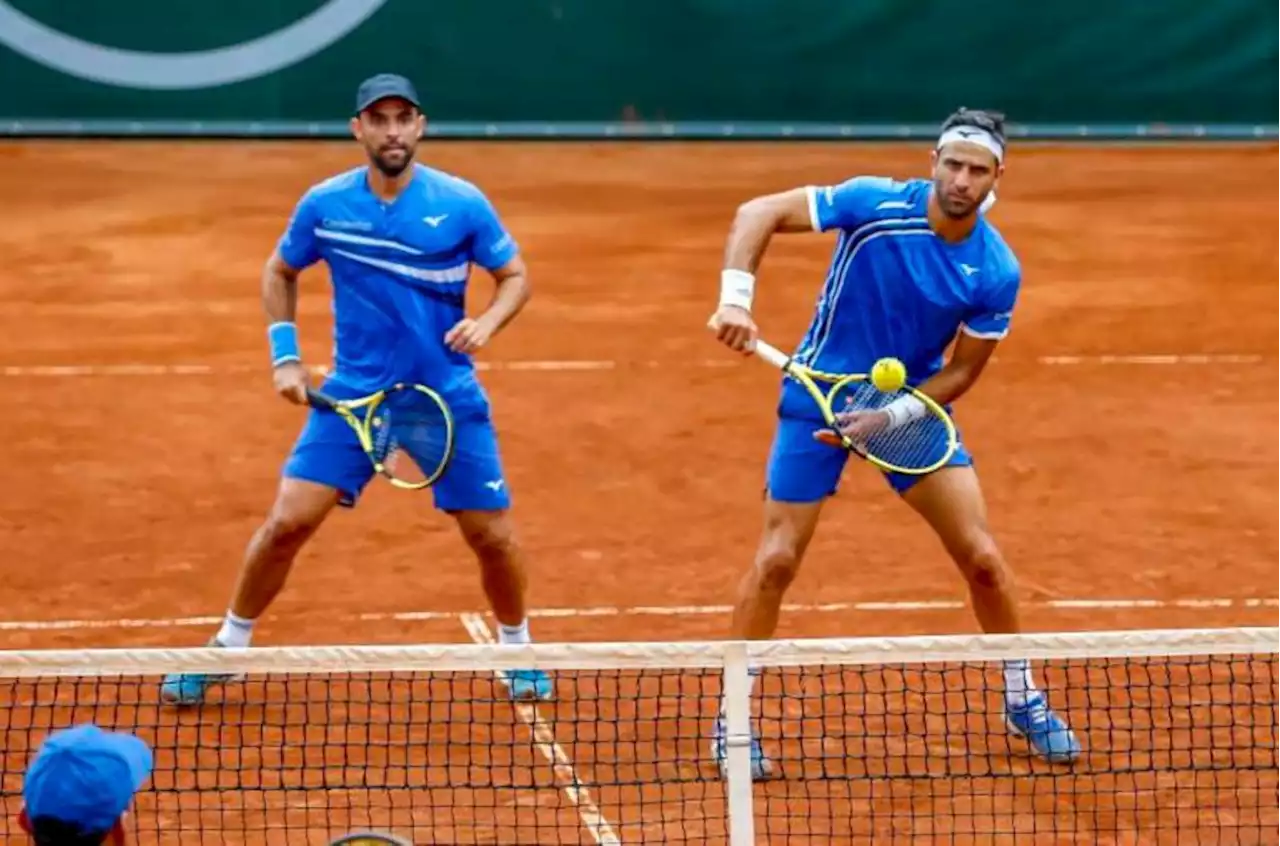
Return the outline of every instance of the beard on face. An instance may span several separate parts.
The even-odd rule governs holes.
[[[405,144],[395,144],[393,145],[385,145],[377,150],[369,150],[369,159],[380,172],[389,177],[397,177],[412,163],[414,151],[411,145]]]
[[[978,208],[985,196],[958,198],[947,193],[941,181],[936,181],[935,186],[935,191],[939,199],[938,206],[946,217],[958,219],[968,216]]]

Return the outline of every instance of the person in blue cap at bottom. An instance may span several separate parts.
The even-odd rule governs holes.
[[[131,734],[107,732],[92,724],[84,724],[49,734],[25,773],[20,826],[33,837],[36,846],[97,846],[101,844],[126,844],[123,820],[136,792],[150,776],[154,764],[152,750],[143,740]]]

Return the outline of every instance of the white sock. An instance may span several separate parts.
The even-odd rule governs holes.
[[[517,626],[509,626],[498,621],[498,638],[500,644],[515,644],[522,645],[531,643],[528,619],[524,618]]]
[[[237,616],[229,610],[216,636],[216,640],[224,647],[233,648],[247,648],[250,644],[253,628],[255,621]]]
[[[1006,701],[1015,706],[1023,706],[1038,690],[1032,677],[1029,660],[1021,659],[1005,661],[1003,671]]]

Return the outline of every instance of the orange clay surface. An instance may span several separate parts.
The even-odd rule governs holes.
[[[201,645],[224,610],[244,545],[264,514],[303,414],[272,394],[258,275],[297,198],[310,184],[362,160],[353,143],[27,143],[0,144],[0,384],[9,408],[0,445],[0,547],[4,553],[0,648]],[[1277,158],[1275,146],[1027,146],[1015,150],[992,218],[1020,257],[1025,279],[1011,334],[977,388],[958,404],[958,421],[978,464],[995,533],[1016,572],[1028,631],[1277,624]],[[481,184],[525,250],[535,294],[526,311],[479,356],[499,427],[519,533],[529,557],[530,601],[537,609],[619,609],[618,613],[542,615],[532,621],[537,640],[661,640],[724,637],[737,580],[759,537],[760,496],[778,375],[718,347],[703,326],[716,300],[723,241],[736,204],[756,194],[865,174],[923,175],[928,149],[915,145],[430,143],[419,158]],[[287,589],[257,629],[257,644],[470,642],[457,614],[485,610],[475,566],[452,524],[420,495],[373,482],[357,510],[338,512],[301,555]],[[789,595],[780,637],[974,632],[963,585],[934,538],[871,469],[853,462]],[[780,813],[836,827],[896,810],[899,842],[925,842],[950,827],[1024,833],[1019,842],[1174,843],[1173,831],[1137,836],[1133,824],[1170,826],[1172,779],[1125,807],[1093,779],[1039,785],[1061,795],[1033,810],[1028,787],[997,786],[1003,817],[965,817],[966,800],[927,798],[928,782],[868,793],[843,781],[757,788],[761,802],[761,842],[782,842]],[[503,830],[500,814],[537,814],[537,807],[486,812],[462,806],[518,800],[451,793],[450,823],[414,818],[418,842],[592,842],[572,807],[545,773],[528,777],[548,815]],[[832,236],[776,237],[762,269],[756,311],[766,339],[788,348],[802,335],[826,268]],[[331,319],[324,266],[303,275],[299,319],[305,355],[313,365],[328,362]],[[601,787],[596,797],[626,843],[658,835],[656,793]],[[723,832],[721,790],[715,781],[665,788],[666,813],[703,817],[686,828]],[[1178,823],[1227,826],[1228,780],[1207,775]],[[548,769],[502,704],[469,737],[475,747],[504,730],[530,767]],[[593,767],[604,748],[576,750],[583,780],[654,780],[653,770]],[[179,720],[178,743],[230,719],[213,705]],[[202,819],[209,842],[258,842],[227,816]],[[246,723],[281,691],[221,693]],[[1275,842],[1274,768],[1262,790],[1268,842]],[[694,712],[714,712],[713,680],[693,681]],[[1064,600],[1146,600],[1133,608],[1062,608]],[[382,709],[393,722],[419,695],[405,686]],[[567,689],[548,719],[585,719]],[[471,311],[484,307],[491,289],[483,273],[472,278]],[[324,842],[316,823],[304,819],[288,842]],[[175,827],[165,794],[145,826]],[[998,774],[1038,768],[1003,751]],[[3,776],[8,811],[18,779],[12,755]],[[264,782],[255,801],[297,807]],[[691,739],[680,748],[695,770],[706,744]],[[426,621],[394,618],[408,611],[445,612]]]

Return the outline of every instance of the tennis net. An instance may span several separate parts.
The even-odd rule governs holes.
[[[1277,834],[1277,628],[1016,635],[719,642],[400,646],[0,652],[1,842],[21,842],[16,823],[24,768],[49,730],[87,721],[138,734],[155,749],[156,769],[135,803],[131,824],[136,843],[323,843],[353,828],[390,830],[417,843],[956,843],[1276,843]],[[1002,661],[1031,658],[1038,679],[1081,740],[1083,753],[1071,766],[1045,763],[1008,735],[1001,718]],[[158,702],[160,678],[171,671],[243,674],[198,708],[180,710]],[[531,665],[554,673],[554,701],[514,705],[494,674]],[[747,727],[761,734],[783,777],[751,783]],[[723,695],[731,741],[727,779],[711,759],[710,738]]]

